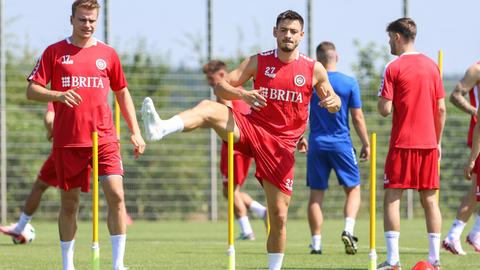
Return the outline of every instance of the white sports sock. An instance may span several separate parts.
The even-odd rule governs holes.
[[[321,250],[322,246],[321,245],[321,235],[312,235],[312,240],[311,247],[315,250]]]
[[[284,253],[268,253],[268,256],[269,270],[280,270],[282,266],[284,255]]]
[[[249,209],[257,215],[258,217],[263,218],[265,215],[267,210],[266,209],[263,205],[258,202],[254,200],[251,204],[250,203]]]
[[[124,268],[124,258],[126,242],[126,234],[123,234],[119,235],[111,235],[112,253],[113,266],[113,270],[123,270]]]
[[[184,123],[182,119],[177,115],[176,115],[171,118],[167,120],[161,120],[160,133],[161,131],[162,137],[175,132],[179,132],[183,131],[184,127]]]
[[[249,220],[248,216],[244,216],[237,219],[237,220],[239,224],[241,229],[242,235],[248,235],[254,232],[253,231],[253,230],[249,221]]]
[[[480,233],[480,217],[477,213],[474,225],[471,230],[469,234],[475,235],[479,233]]]
[[[466,223],[458,219],[455,219],[448,233],[447,237],[450,239],[452,239],[459,240],[464,229],[466,225]]]
[[[354,218],[346,217],[345,220],[345,224],[344,231],[348,232],[353,235],[354,233],[355,220]]]
[[[384,233],[384,234],[387,250],[387,261],[390,265],[394,265],[398,263],[400,261],[399,256],[399,238],[400,232],[394,231],[388,231]]]
[[[439,233],[428,233],[429,245],[429,256],[428,258],[431,263],[433,263],[440,260],[440,240],[441,234]]]
[[[16,226],[13,230],[15,233],[20,234],[22,233],[25,228],[26,225],[31,221],[32,217],[27,215],[23,212],[22,212],[20,216]]]
[[[75,269],[73,260],[75,239],[74,241],[74,238],[73,240],[64,242],[60,240],[61,246],[62,256],[62,260],[63,270],[73,270]]]

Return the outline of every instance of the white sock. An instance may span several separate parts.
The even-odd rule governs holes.
[[[429,256],[428,258],[431,263],[433,263],[440,260],[440,240],[441,234],[439,233],[428,233],[429,245]]]
[[[73,238],[73,240],[65,242],[61,241],[62,260],[63,270],[75,270],[73,261],[74,249],[75,240]]]
[[[263,205],[258,202],[254,200],[250,205],[249,209],[257,215],[258,217],[263,218],[265,215],[267,210],[266,209]]]
[[[16,226],[13,230],[15,233],[20,234],[22,233],[25,228],[26,225],[31,221],[32,217],[27,215],[23,212],[22,212]]]
[[[459,240],[464,229],[466,225],[466,223],[458,219],[455,219],[448,233],[447,237],[451,239]]]
[[[398,263],[400,259],[399,258],[399,238],[400,232],[392,231],[388,231],[384,233],[384,234],[387,250],[387,261],[390,265],[394,265]]]
[[[161,129],[160,131],[163,137],[167,135],[175,132],[179,132],[183,131],[184,127],[184,123],[182,119],[177,115],[176,115],[171,118],[167,120],[162,120]]]
[[[474,225],[471,230],[469,234],[475,235],[480,233],[480,217],[477,213]]]
[[[126,242],[126,234],[123,234],[119,235],[111,235],[112,253],[113,266],[113,270],[123,270],[124,268],[124,258]]]
[[[254,232],[253,231],[253,230],[249,221],[249,220],[248,216],[244,216],[237,219],[237,220],[239,224],[243,235],[248,235]]]
[[[353,235],[354,233],[355,220],[354,218],[346,217],[345,220],[345,226],[344,231],[348,232]]]
[[[284,256],[284,253],[268,253],[268,256],[269,270],[279,270],[281,269]]]
[[[321,248],[321,235],[312,235],[312,240],[311,247],[315,250],[321,250],[322,246]]]

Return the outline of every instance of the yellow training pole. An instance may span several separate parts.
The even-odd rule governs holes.
[[[437,64],[440,72],[440,75],[443,79],[443,52],[444,51],[440,50],[438,52],[438,60]]]
[[[371,138],[371,144],[370,167],[370,243],[369,264],[369,270],[376,270],[377,261],[376,244],[376,133],[372,133]]]
[[[117,100],[115,97],[115,126],[118,139],[120,140],[120,108]]]
[[[92,134],[93,150],[92,148],[93,160],[93,190],[92,197],[93,227],[93,233],[92,254],[92,270],[100,270],[100,251],[98,237],[98,132],[94,131]]]
[[[443,80],[443,52],[444,51],[440,50],[438,52],[438,59],[437,63],[439,70],[440,75]],[[437,202],[439,202],[439,193],[440,187],[438,190],[437,188],[436,194]],[[439,178],[440,176],[440,159],[438,162],[438,166]]]
[[[228,254],[229,259],[228,270],[235,270],[235,258],[234,239],[234,235],[233,237],[234,231],[234,158],[233,160],[234,154],[234,146],[233,148],[234,143],[233,132],[228,132]]]

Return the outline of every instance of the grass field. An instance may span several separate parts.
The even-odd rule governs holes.
[[[136,221],[128,229],[127,248],[125,261],[130,270],[151,269],[209,269],[227,269],[227,227],[225,222],[164,221],[154,222]],[[358,220],[355,233],[359,236],[359,254],[352,256],[346,255],[340,237],[343,226],[343,220],[326,220],[323,236],[323,255],[310,255],[307,247],[310,239],[308,226],[306,220],[290,220],[288,224],[288,235],[287,248],[283,269],[368,269],[368,220]],[[33,243],[28,245],[14,245],[9,238],[1,236],[0,241],[0,270],[61,269],[61,257],[56,222],[33,222],[38,236]],[[402,221],[402,230],[400,240],[400,254],[403,269],[409,269],[419,260],[427,258],[428,242],[423,221],[419,220]],[[237,269],[267,269],[267,259],[265,253],[265,235],[263,223],[257,220],[252,223],[258,240],[254,241],[235,241]],[[75,264],[77,270],[91,269],[90,262],[91,224],[86,222],[79,224],[75,250]],[[468,256],[455,256],[442,251],[441,256],[443,269],[480,269],[479,258],[468,245],[463,244]],[[101,269],[111,269],[111,256],[110,243],[105,225],[100,226]],[[385,249],[382,230],[382,221],[377,224],[377,244],[378,262],[385,260]],[[445,226],[443,235],[449,229]],[[450,222],[445,219],[445,225]]]

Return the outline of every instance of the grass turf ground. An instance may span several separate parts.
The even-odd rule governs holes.
[[[136,221],[128,229],[127,248],[125,262],[130,270],[151,269],[167,269],[171,270],[182,269],[227,269],[227,227],[225,222],[165,221],[154,222]],[[323,255],[310,255],[307,247],[310,240],[308,224],[306,220],[290,220],[288,224],[286,257],[282,269],[368,269],[369,235],[368,220],[357,220],[356,233],[359,238],[359,253],[353,256],[344,254],[344,247],[340,237],[343,227],[343,220],[326,220],[323,235]],[[34,220],[33,224],[38,236],[32,244],[24,245],[14,245],[9,238],[0,236],[0,270],[43,269],[61,269],[61,257],[56,222],[38,222]],[[400,242],[400,254],[403,269],[409,269],[419,260],[426,259],[428,251],[428,244],[423,219],[403,221]],[[267,269],[267,258],[265,254],[265,233],[262,221],[255,220],[253,224],[257,239],[256,241],[235,241],[237,269]],[[75,265],[78,270],[91,269],[91,223],[83,222],[79,224],[75,249]],[[467,252],[468,256],[455,256],[441,250],[442,269],[480,269],[480,264],[478,259],[480,255],[474,253],[470,246],[464,243],[464,248]],[[111,249],[105,222],[100,227],[101,269],[111,269]],[[382,221],[377,223],[377,244],[378,262],[385,260],[385,248],[382,230]],[[448,229],[445,225],[443,237]]]

